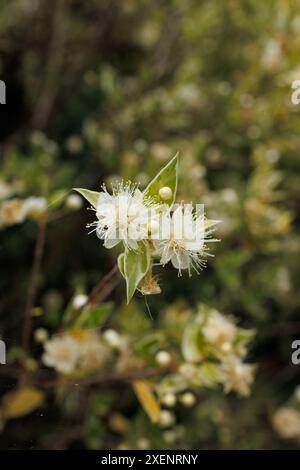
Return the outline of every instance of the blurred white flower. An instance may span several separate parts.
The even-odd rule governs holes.
[[[214,346],[222,348],[223,352],[229,352],[231,348],[230,349],[230,344],[235,338],[237,330],[235,325],[217,311],[212,311],[214,312],[210,313],[206,322],[202,329],[203,334],[207,342]]]
[[[76,368],[80,354],[80,348],[79,344],[72,336],[68,335],[64,335],[62,336],[53,338],[45,343],[45,352],[42,358],[45,365],[49,367],[53,367],[59,372],[67,374],[73,372]]]
[[[82,339],[79,339],[80,347],[80,356],[78,366],[80,369],[89,370],[94,370],[101,367],[107,359],[109,355],[109,352],[106,346],[100,342],[99,338],[96,333],[92,332],[86,332],[86,335],[83,335]]]
[[[224,387],[225,394],[231,391],[236,391],[242,396],[246,397],[250,395],[250,387],[254,381],[254,377],[255,365],[243,363],[238,357],[234,356],[227,356],[220,367],[220,371],[221,381]]]
[[[21,223],[25,220],[27,213],[27,209],[24,201],[20,199],[15,198],[3,202],[0,206],[0,227],[3,226],[3,227]]]
[[[300,439],[300,412],[292,408],[288,407],[282,407],[277,410],[274,414],[272,418],[272,422],[275,430],[284,438],[296,438]]]

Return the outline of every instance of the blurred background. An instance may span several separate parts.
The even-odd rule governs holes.
[[[6,81],[7,105],[1,106],[0,243],[0,333],[7,346],[7,365],[0,365],[1,411],[1,449],[79,448],[110,449],[114,448],[261,449],[299,448],[300,434],[299,366],[291,364],[292,340],[300,339],[299,286],[300,236],[299,232],[300,106],[291,104],[292,82],[300,77],[300,1],[283,0],[121,0],[0,0],[0,79]],[[164,334],[163,315],[195,309],[199,302],[237,319],[239,326],[256,330],[247,358],[258,366],[251,396],[243,398],[214,389],[201,389],[192,408],[175,405],[176,425],[169,421],[165,427],[151,424],[127,382],[81,383],[76,386],[51,388],[54,372],[47,380],[50,385],[30,408],[9,413],[5,408],[9,395],[24,383],[33,384],[34,373],[39,373],[42,335],[58,332],[75,299],[79,302],[114,265],[117,251],[104,249],[95,234],[88,236],[85,227],[94,217],[80,198],[70,197],[73,186],[97,190],[121,178],[138,181],[142,189],[178,150],[180,157],[178,200],[205,203],[208,217],[222,221],[216,232],[221,241],[212,248],[214,256],[199,276],[177,278],[176,270],[166,267],[160,274],[161,294],[147,299],[154,320],[150,320],[144,299],[137,295],[131,306],[125,308],[125,288],[122,281],[108,289],[103,309],[109,312],[104,325],[127,335],[149,331]],[[275,426],[271,416],[282,407],[290,409]],[[24,328],[24,310],[29,320]]]

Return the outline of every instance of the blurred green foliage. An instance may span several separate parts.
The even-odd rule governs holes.
[[[98,191],[102,182],[110,183],[121,178],[139,181],[142,189],[172,155],[180,152],[179,200],[204,202],[209,218],[222,220],[217,234],[221,241],[213,250],[214,257],[200,276],[176,278],[176,272],[166,267],[160,280],[163,294],[148,299],[155,334],[173,330],[174,338],[181,330],[181,317],[164,316],[167,307],[175,304],[174,311],[194,307],[200,302],[239,319],[239,326],[257,330],[249,360],[258,364],[258,375],[250,398],[242,399],[215,391],[202,391],[196,407],[189,410],[178,406],[177,426],[166,430],[151,424],[126,383],[105,387],[79,385],[50,394],[42,409],[7,424],[1,437],[1,448],[226,448],[244,449],[297,448],[297,442],[281,439],[272,428],[270,415],[293,392],[300,369],[291,364],[291,341],[300,336],[299,311],[300,300],[299,281],[300,240],[299,233],[300,108],[291,103],[291,82],[300,78],[299,58],[300,32],[299,1],[276,0],[200,0],[91,0],[87,2],[76,0],[1,0],[0,5],[0,76],[8,85],[7,103],[1,123],[1,189],[8,198],[45,197],[50,214],[38,291],[34,328],[44,327],[53,333],[60,328],[63,316],[75,294],[88,292],[111,267],[116,254],[103,249],[95,236],[86,237],[84,225],[92,220],[92,214],[83,209],[71,211],[65,200],[72,187],[83,187]],[[4,227],[0,233],[1,298],[0,305],[1,335],[7,344],[12,362],[24,354],[20,349],[21,322],[37,230],[38,219],[34,218],[21,224]],[[150,321],[144,299],[139,298],[129,311],[123,307],[124,285],[112,291],[108,325],[130,335],[147,329]],[[2,394],[14,387],[16,378],[2,378],[5,369],[0,366]],[[41,348],[33,342],[30,359],[38,360]]]

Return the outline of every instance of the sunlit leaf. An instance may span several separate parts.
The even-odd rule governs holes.
[[[156,397],[155,397],[151,383],[147,381],[135,380],[133,383],[133,387],[136,395],[142,406],[144,410],[149,417],[152,422],[156,423],[159,421],[161,409],[160,410],[160,405]]]
[[[2,410],[4,418],[16,418],[24,416],[30,413],[40,406],[43,402],[44,398],[44,394],[39,390],[35,388],[31,387],[24,387],[9,393],[5,396],[3,400]]]

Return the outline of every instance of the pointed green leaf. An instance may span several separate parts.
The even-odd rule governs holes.
[[[125,251],[124,264],[124,272],[126,281],[127,289],[127,303],[129,303],[135,292],[139,284],[146,274],[150,267],[151,258],[149,250],[147,246],[142,243],[138,251],[128,250]]]
[[[99,198],[99,192],[89,190],[80,188],[73,188],[73,190],[78,192],[95,208],[97,207],[97,203]]]
[[[178,152],[170,161],[157,175],[149,184],[145,190],[144,193],[145,198],[154,198],[155,202],[166,203],[170,206],[172,206],[175,200],[176,196],[178,175]],[[172,197],[168,200],[162,200],[159,194],[159,190],[164,187],[169,187],[172,191]]]

